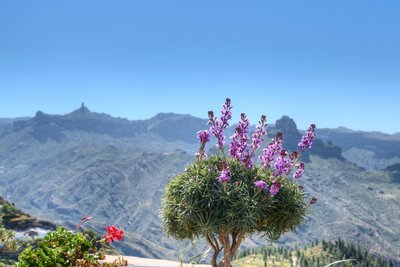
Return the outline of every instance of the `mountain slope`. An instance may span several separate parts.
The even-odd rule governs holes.
[[[97,230],[107,224],[115,224],[127,231],[127,239],[122,248],[126,253],[149,257],[160,257],[175,253],[158,244],[162,238],[162,234],[157,212],[165,185],[177,169],[182,169],[191,157],[181,151],[175,151],[168,153],[157,153],[139,152],[132,149],[125,150],[110,145],[95,143],[80,144],[76,146],[65,145],[58,147],[56,142],[48,141],[49,150],[56,147],[51,153],[45,154],[46,150],[41,143],[32,141],[30,144],[19,148],[15,154],[11,153],[11,162],[0,161],[3,168],[0,178],[2,186],[2,191],[20,207],[33,213],[73,227],[80,219],[83,214],[91,214],[94,218],[92,224]],[[14,160],[21,163],[14,168],[8,167]],[[31,154],[36,153],[37,157]]]
[[[281,239],[281,243],[304,243],[305,239],[309,241],[320,238],[333,239],[340,237],[349,242],[361,245],[371,253],[399,260],[400,256],[400,242],[399,238],[400,234],[400,215],[398,211],[400,204],[400,184],[392,184],[389,175],[382,173],[373,173],[367,172],[351,163],[334,159],[325,160],[318,157],[312,157],[309,165],[301,182],[310,194],[318,198],[318,204],[312,207],[310,217],[304,225],[300,226],[298,234],[290,233]]]
[[[131,121],[93,112],[83,105],[77,110],[65,115],[49,115],[39,112],[31,120],[17,121],[0,139],[0,193],[31,214],[74,227],[84,213],[94,216],[90,224],[100,232],[106,224],[115,224],[127,232],[126,241],[119,244],[124,253],[137,256],[176,259],[178,243],[163,236],[158,214],[165,185],[175,174],[184,170],[185,166],[193,160],[193,155],[198,147],[195,132],[206,127],[207,120],[195,118],[188,115],[164,113],[143,121]],[[334,238],[343,237],[356,240],[372,252],[394,258],[400,257],[396,248],[400,247],[399,238],[400,230],[397,223],[400,219],[396,210],[399,205],[400,185],[391,183],[391,177],[386,173],[369,173],[342,158],[341,148],[331,143],[315,140],[311,154],[304,154],[308,162],[302,183],[311,196],[315,195],[319,200],[317,205],[312,208],[309,221],[301,226],[297,234],[291,233],[282,237],[282,244],[291,245],[310,242],[316,237]],[[269,131],[266,143],[279,131],[283,131],[285,147],[292,149],[296,147],[301,134],[293,120],[284,116]],[[261,243],[260,239],[255,238],[248,244]]]
[[[400,139],[398,134],[390,135],[378,132],[369,132],[355,131],[345,128],[339,128],[335,129],[318,129],[318,137],[326,142],[328,140],[341,147],[343,151],[343,156],[350,161],[368,170],[379,170],[396,163],[400,163]]]

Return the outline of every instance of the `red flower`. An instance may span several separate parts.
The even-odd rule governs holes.
[[[113,242],[115,240],[121,240],[123,236],[123,230],[116,228],[118,227],[112,226],[107,226],[106,228],[107,232],[108,233],[104,235],[105,240],[109,243]]]

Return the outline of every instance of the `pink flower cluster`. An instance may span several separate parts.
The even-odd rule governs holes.
[[[268,147],[263,149],[263,153],[259,158],[261,164],[265,169],[269,169],[276,156],[280,154],[282,149],[282,133],[278,133],[275,139],[273,139],[271,143],[269,143]]]
[[[306,151],[304,150],[310,148],[311,148],[312,142],[315,136],[315,131],[316,127],[315,124],[311,124],[311,125],[307,131],[306,132],[304,136],[303,135],[298,145],[302,152]]]
[[[195,155],[197,159],[201,160],[207,158],[207,155],[204,150],[205,146],[206,143],[210,141],[210,135],[208,131],[206,130],[202,130],[197,132],[197,137],[200,142],[200,146],[199,150]]]
[[[247,150],[248,146],[247,141],[248,139],[247,134],[249,129],[250,123],[245,114],[246,113],[242,113],[241,115],[241,119],[239,122],[238,127],[236,127],[234,134],[229,138],[231,138],[230,147],[229,151],[232,158],[236,158],[240,161],[244,162],[244,161],[248,155]]]
[[[225,143],[225,138],[224,131],[229,125],[229,120],[232,118],[231,113],[231,101],[228,97],[225,102],[221,111],[221,115],[220,119],[217,119],[214,115],[213,111],[209,111],[208,114],[209,119],[210,131],[217,139],[217,143],[216,145],[217,149],[221,149],[222,150]]]
[[[302,162],[298,164],[296,164],[297,168],[298,169],[294,172],[293,177],[294,179],[298,179],[301,178],[302,175],[304,171],[304,166],[305,166],[303,162]]]
[[[222,163],[222,170],[219,177],[218,176],[218,180],[221,184],[224,183],[229,182],[231,178],[231,176],[229,168],[225,161],[223,162]]]
[[[270,142],[267,147],[263,149],[262,154],[258,157],[261,165],[266,170],[272,168],[272,173],[270,185],[265,181],[261,180],[254,182],[254,186],[262,190],[268,190],[271,195],[278,194],[282,185],[280,181],[281,177],[286,177],[290,172],[296,168],[293,174],[293,179],[300,179],[304,171],[304,162],[297,163],[299,158],[299,152],[295,151],[289,154],[282,146],[282,133],[278,133],[275,139]],[[234,134],[230,137],[231,141],[229,147],[229,156],[236,159],[244,164],[247,168],[251,169],[254,163],[253,160],[257,150],[261,145],[263,141],[263,137],[266,133],[266,115],[262,116],[254,132],[251,136],[250,144],[248,134],[249,133],[250,123],[245,114],[241,113],[241,118],[235,130]],[[205,144],[210,141],[210,134],[214,135],[217,140],[216,148],[223,152],[225,143],[225,138],[224,131],[229,125],[229,121],[232,117],[231,107],[231,101],[228,97],[222,107],[220,118],[215,117],[212,111],[208,112],[210,131],[205,130],[197,132],[197,137],[200,142],[200,149],[195,155],[200,161],[208,156],[204,151]],[[315,124],[312,124],[300,141],[298,145],[302,152],[311,147],[315,134]],[[231,181],[231,173],[225,160],[223,162],[218,181],[222,184]],[[225,153],[221,154],[225,157]]]
[[[252,136],[251,152],[250,157],[253,158],[257,149],[259,148],[261,144],[264,140],[262,138],[266,133],[265,126],[266,128],[266,122],[267,120],[265,115],[262,115],[258,125],[257,124],[256,129]]]

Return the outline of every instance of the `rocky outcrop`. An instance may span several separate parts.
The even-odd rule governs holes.
[[[392,180],[392,182],[400,183],[400,163],[398,164],[394,164],[387,167],[383,170],[389,174]]]
[[[298,129],[296,124],[293,119],[287,116],[283,116],[282,118],[276,121],[275,125],[269,132],[269,137],[274,138],[278,132],[282,132],[283,136],[283,144],[285,149],[292,151],[298,149],[298,144],[300,140],[302,135]],[[305,152],[303,156],[303,161],[309,161],[309,154],[317,155],[325,159],[330,158],[335,158],[341,160],[345,160],[342,155],[341,148],[331,142],[326,143],[318,139],[318,127],[316,131],[317,137],[313,142],[312,149]]]

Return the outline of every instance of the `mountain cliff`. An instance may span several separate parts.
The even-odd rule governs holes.
[[[277,132],[282,132],[283,134],[284,147],[291,151],[298,148],[298,144],[302,134],[297,128],[297,126],[293,119],[292,119],[287,116],[283,116],[281,119],[277,120],[274,126],[270,130],[268,136],[274,138]],[[336,145],[331,142],[324,142],[319,139],[319,132],[317,129],[317,139],[313,141],[312,150],[307,150],[303,156],[303,160],[308,161],[310,154],[317,155],[321,157],[326,159],[331,158],[335,158],[339,160],[344,160],[342,154],[341,147]]]

